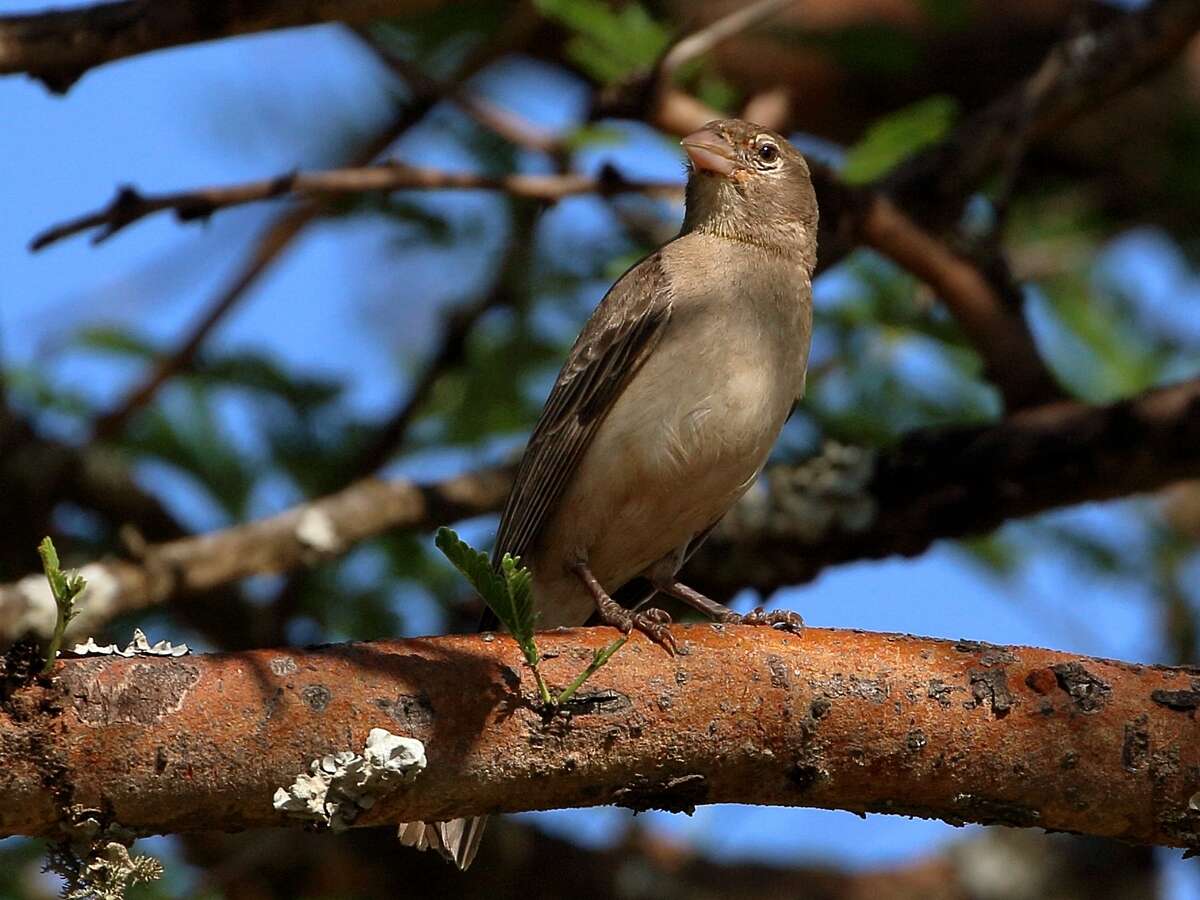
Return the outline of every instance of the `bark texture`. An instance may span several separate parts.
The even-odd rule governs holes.
[[[274,29],[337,21],[356,23],[438,7],[440,0],[350,0],[295,3],[284,0],[119,0],[76,9],[56,9],[38,13],[0,17],[0,74],[24,72],[43,81],[54,92],[64,92],[89,69],[108,62],[164,48]]]
[[[178,658],[88,658],[61,662],[52,678],[25,684],[10,652],[0,725],[0,834],[53,835],[63,821],[85,808],[142,833],[280,825],[288,821],[272,809],[271,795],[324,754],[361,749],[371,727],[423,740],[430,764],[414,783],[379,799],[355,824],[604,804],[686,811],[701,803],[730,802],[822,807],[1063,830],[1187,848],[1200,846],[1200,725],[1200,672],[1081,657],[1047,650],[811,628],[800,636],[749,627],[722,628],[678,625],[682,653],[674,657],[637,637],[604,667],[564,714],[543,716],[517,646],[505,636],[457,636]],[[548,680],[562,685],[612,636],[609,628],[542,634]]]

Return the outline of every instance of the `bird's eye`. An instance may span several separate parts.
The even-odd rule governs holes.
[[[779,150],[778,146],[771,142],[763,141],[757,147],[757,155],[760,161],[767,164],[773,164],[778,160],[779,154]]]

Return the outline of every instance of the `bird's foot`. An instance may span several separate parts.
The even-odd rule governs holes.
[[[675,638],[669,627],[672,621],[670,615],[662,609],[652,608],[637,612],[631,612],[620,605],[607,593],[585,563],[577,563],[571,568],[591,593],[600,619],[604,624],[616,628],[626,635],[636,629],[674,656],[677,649]]]
[[[639,631],[673,655],[678,651],[676,641],[670,627],[672,620],[667,611],[657,608],[650,608],[636,612],[631,612],[621,607],[613,601],[611,608],[600,609],[600,618],[606,624],[617,628],[625,634],[629,634],[633,630]]]
[[[721,624],[739,624],[771,627],[799,634],[805,626],[800,614],[787,610],[775,610],[768,612],[760,607],[745,615],[736,612],[678,581],[672,581],[658,584],[659,589],[677,598]]]
[[[788,610],[774,610],[767,612],[761,606],[744,615],[732,614],[731,624],[738,624],[758,626],[766,626],[798,634],[802,632],[805,626],[802,618],[798,613]]]

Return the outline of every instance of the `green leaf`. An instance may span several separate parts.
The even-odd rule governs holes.
[[[532,572],[527,568],[521,567],[519,558],[506,553],[501,562],[501,569],[506,585],[513,623],[510,628],[519,639],[531,639],[534,629],[534,611],[532,593]]]
[[[521,646],[530,665],[535,665],[539,657],[533,643],[534,617],[530,571],[520,566],[519,558],[505,554],[498,572],[491,564],[488,555],[463,542],[453,530],[443,526],[436,534],[435,544],[455,567],[463,574]]]
[[[456,567],[490,606],[493,599],[499,598],[508,591],[503,579],[492,567],[487,554],[476,550],[461,540],[453,530],[446,527],[438,528],[435,538],[435,544],[452,564]],[[508,623],[500,610],[495,610],[507,627]]]
[[[56,607],[56,623],[47,652],[47,660],[43,668],[43,673],[50,672],[58,653],[67,625],[78,614],[74,607],[74,601],[86,586],[86,581],[75,572],[67,573],[62,571],[57,553],[51,538],[46,536],[38,547],[46,577],[49,583]]]
[[[628,3],[616,8],[601,0],[536,0],[536,6],[543,15],[564,25],[572,34],[566,45],[567,56],[593,78],[604,84],[614,83],[653,66],[670,42],[671,36],[667,28],[655,19],[638,3]]]
[[[842,176],[848,183],[859,184],[874,180],[920,149],[941,139],[949,130],[957,117],[958,107],[955,99],[944,95],[935,95],[913,104],[879,120],[870,127],[862,140],[848,151],[842,169]]]

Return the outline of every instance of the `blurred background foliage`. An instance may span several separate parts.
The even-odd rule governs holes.
[[[617,274],[679,227],[679,205],[638,196],[572,198],[549,208],[481,192],[348,197],[331,205],[183,370],[98,448],[167,510],[136,525],[146,541],[253,520],[373,473],[437,478],[508,458],[520,447],[577,328]],[[90,73],[66,101],[9,78],[0,99],[16,124],[1,141],[17,163],[3,177],[15,200],[5,231],[3,305],[4,438],[30,433],[75,446],[157,358],[169,355],[277,207],[222,212],[202,228],[167,221],[143,224],[94,251],[79,242],[27,257],[21,243],[56,218],[77,212],[122,181],[169,189],[339,164],[418,96],[360,41],[330,26],[157,54]],[[1071,396],[1103,403],[1200,372],[1200,45],[1194,41],[1177,63],[1032,145],[1010,184],[995,176],[981,185],[949,239],[964,247],[1001,240],[1021,289],[1040,351]],[[1022,640],[1177,663],[1198,662],[1200,487],[1184,483],[1164,495],[1053,513],[934,551],[924,560],[851,566],[778,598],[819,624],[885,627],[998,641]],[[765,90],[787,88],[796,142],[854,184],[872,182],[1031,72],[1053,43],[1124,14],[1128,7],[1097,2],[928,0],[807,0],[681,68],[677,85],[731,114]],[[486,65],[468,86],[561,138],[558,160],[504,142],[447,101],[438,102],[387,154],[424,165],[489,173],[614,170],[628,177],[682,177],[675,140],[640,122],[600,115],[592,101],[645,75],[680,34],[730,8],[726,3],[537,0],[538,39]],[[884,447],[916,428],[997,419],[1003,410],[974,350],[928,288],[881,258],[861,249],[820,278],[808,395],[777,448],[778,459],[801,459],[827,440]],[[302,574],[261,578],[216,596],[116,619],[97,640],[125,639],[133,625],[204,648],[371,638],[471,628],[479,609],[422,534],[389,534]],[[952,837],[940,826],[882,820],[831,827],[823,844],[794,810],[702,812],[694,826],[649,821],[698,853],[861,867],[919,858]],[[31,477],[13,452],[4,466],[0,579],[11,582],[36,568],[36,537],[52,532],[67,565],[128,551],[128,517]],[[436,79],[451,78],[512,14],[508,4],[472,0],[372,27],[378,45]],[[130,896],[287,896],[259,862],[166,838],[148,843],[168,859],[168,878]],[[33,841],[0,842],[0,897],[52,894]],[[623,814],[597,811],[535,820],[583,847],[612,844],[631,827]],[[112,145],[55,190],[50,142],[86,158],[93,140]],[[202,118],[202,137],[167,120],[144,98],[186,84],[180,115]],[[1196,897],[1196,874],[1172,858],[1155,891]],[[96,114],[134,82],[145,113]],[[410,402],[445,337],[462,333],[414,404]],[[381,428],[408,407],[406,424],[379,453]],[[463,534],[486,545],[495,521],[468,522]],[[320,896],[376,896],[375,889],[327,887]],[[863,849],[874,833],[887,834],[882,852]],[[892,596],[886,615],[870,609]]]

